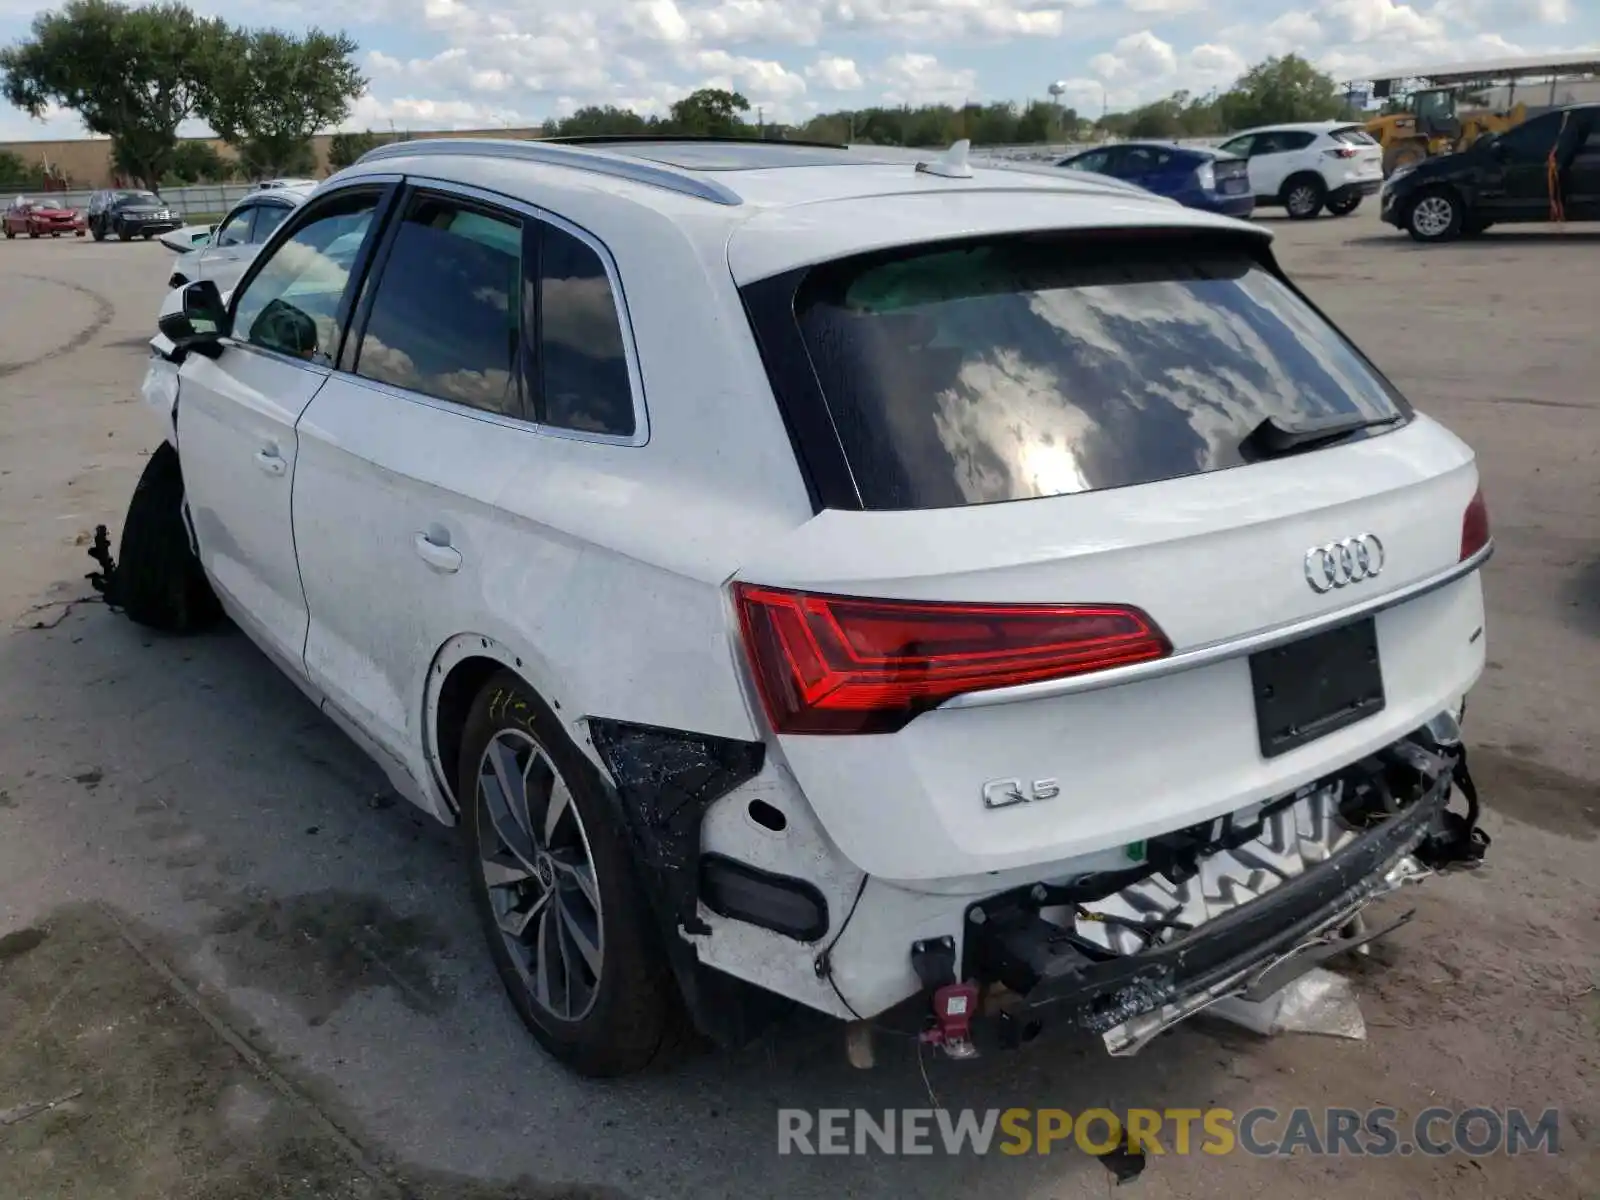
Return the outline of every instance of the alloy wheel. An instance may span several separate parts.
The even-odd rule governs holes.
[[[1454,220],[1454,206],[1450,200],[1440,195],[1432,195],[1419,200],[1412,212],[1411,222],[1414,229],[1423,236],[1431,238],[1441,236],[1448,232]]]
[[[602,905],[587,833],[570,789],[548,752],[530,734],[509,728],[496,733],[481,757],[477,773],[478,851],[488,894],[500,935],[533,1003],[545,1014],[562,1022],[580,1022],[594,1006],[604,965],[604,930]]]
[[[1303,184],[1293,189],[1288,198],[1288,207],[1292,215],[1300,216],[1308,214],[1314,211],[1319,199],[1315,188],[1308,184]]]

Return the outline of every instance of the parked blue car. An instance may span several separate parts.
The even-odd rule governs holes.
[[[1179,146],[1160,142],[1124,142],[1085,151],[1057,162],[1058,167],[1101,174],[1120,179],[1193,208],[1238,218],[1249,218],[1255,206],[1245,159],[1208,148]]]

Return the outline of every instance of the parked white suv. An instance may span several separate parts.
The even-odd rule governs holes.
[[[1325,209],[1333,216],[1344,216],[1356,210],[1364,196],[1377,194],[1383,183],[1383,155],[1381,146],[1358,124],[1329,121],[1268,126],[1242,132],[1221,145],[1219,150],[1247,159],[1250,182],[1258,206],[1282,206],[1293,219],[1311,219]]]
[[[1492,549],[1472,451],[1406,401],[1280,272],[1265,231],[1082,176],[970,167],[958,151],[919,166],[837,146],[651,141],[603,145],[429,139],[382,148],[326,182],[277,231],[227,302],[207,280],[170,296],[143,389],[166,431],[129,508],[117,565],[99,537],[107,599],[147,625],[194,629],[223,610],[382,766],[399,792],[461,833],[464,858],[499,973],[535,1037],[567,1065],[597,1076],[644,1068],[690,1027],[735,1045],[794,1003],[852,1022],[915,1004],[929,1041],[964,1057],[978,1038],[1023,1039],[1052,1013],[1125,1053],[1218,995],[1274,988],[1325,955],[1361,942],[1363,906],[1409,878],[1483,853],[1456,720],[1486,656],[1479,568]]]
[[[203,243],[191,249],[185,244],[168,277],[168,290],[202,279],[213,280],[221,291],[227,291],[235,285],[262,246],[293,209],[305,200],[317,186],[314,180],[266,180],[236,204],[210,232]]]

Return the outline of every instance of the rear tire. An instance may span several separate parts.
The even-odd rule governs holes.
[[[192,549],[183,515],[184,487],[178,453],[169,442],[163,441],[150,457],[131,498],[120,541],[119,558],[107,590],[107,603],[120,609],[136,623],[165,632],[180,633],[197,632],[218,622],[223,612]]]
[[[92,229],[92,235],[94,240],[98,242],[103,242],[107,236],[102,225],[97,224]]]
[[[1292,178],[1286,182],[1281,196],[1282,202],[1290,218],[1294,220],[1307,220],[1315,218],[1323,208],[1326,195],[1326,186],[1319,177],[1312,175],[1300,175]]]
[[[1420,194],[1411,200],[1405,213],[1404,226],[1413,239],[1425,243],[1440,243],[1453,240],[1461,235],[1464,223],[1463,205],[1458,195],[1450,189],[1435,189]]]
[[[1352,195],[1337,201],[1331,201],[1326,204],[1326,208],[1329,214],[1335,217],[1341,217],[1349,215],[1358,209],[1362,202],[1362,197],[1358,195]]]
[[[5,231],[5,238],[9,240],[15,240],[15,230],[7,229]]]
[[[474,898],[498,973],[519,1016],[543,1048],[572,1071],[593,1078],[618,1077],[669,1064],[693,1044],[692,1028],[622,828],[592,765],[578,750],[553,714],[516,673],[501,670],[480,691],[463,728],[457,785],[464,855]],[[501,778],[521,800],[516,809],[506,803]],[[547,824],[552,802],[559,813],[553,833]]]
[[[128,242],[132,240],[133,236],[132,232],[125,228],[118,228],[116,231],[118,239],[123,242]]]

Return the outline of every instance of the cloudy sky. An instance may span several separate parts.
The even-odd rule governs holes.
[[[1043,96],[1051,81],[1064,81],[1067,101],[1087,114],[1127,106],[1184,88],[1200,92],[1230,83],[1243,67],[1270,54],[1298,51],[1343,80],[1381,66],[1445,63],[1600,46],[1600,0],[1315,0],[1301,8],[1286,0],[763,0],[258,0],[201,0],[193,7],[244,24],[343,26],[357,41],[369,85],[346,127],[458,128],[528,124],[587,104],[610,103],[655,112],[696,86],[737,88],[772,119],[796,120],[818,111],[880,103],[961,102]],[[0,140],[75,136],[81,129],[69,113],[38,123],[0,104]],[[25,36],[38,0],[0,0],[0,43]]]

